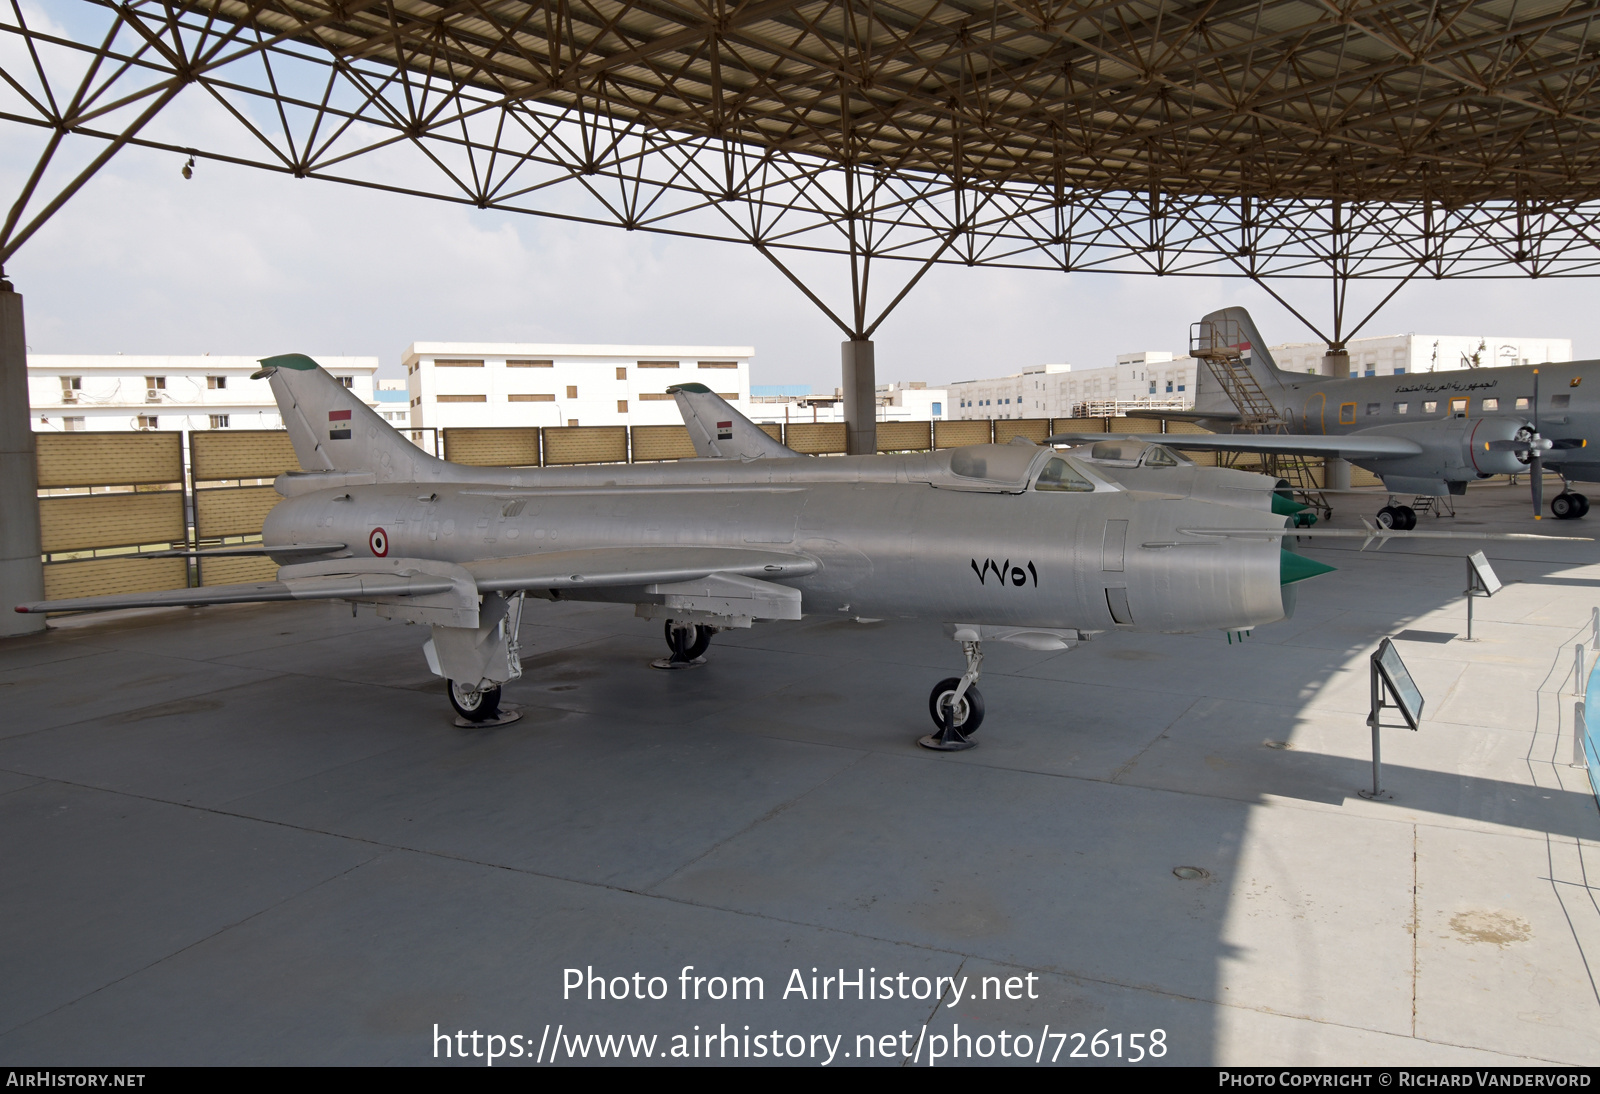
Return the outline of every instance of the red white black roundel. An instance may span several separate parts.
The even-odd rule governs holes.
[[[381,528],[374,528],[369,536],[369,547],[373,555],[379,557],[386,557],[389,545],[386,532]]]

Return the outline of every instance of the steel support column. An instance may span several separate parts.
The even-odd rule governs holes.
[[[841,343],[842,364],[843,403],[847,432],[847,453],[852,454],[872,454],[876,453],[876,392],[874,343],[870,340],[852,340]]]
[[[35,444],[30,422],[23,300],[9,282],[0,277],[0,636],[14,636],[45,630],[44,615],[21,615],[10,610],[15,604],[44,599]]]
[[[1331,490],[1349,490],[1351,481],[1351,466],[1348,460],[1328,456],[1324,461],[1324,488]],[[1321,373],[1326,376],[1344,378],[1350,375],[1349,353],[1342,347],[1336,348],[1330,346],[1321,363]],[[1338,409],[1333,407],[1333,413],[1338,414]],[[1324,414],[1330,412],[1325,407]]]

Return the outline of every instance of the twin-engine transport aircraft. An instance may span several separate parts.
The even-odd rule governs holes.
[[[642,617],[664,620],[672,668],[697,663],[716,630],[823,613],[944,623],[966,652],[967,670],[935,686],[928,707],[941,732],[928,746],[964,749],[984,716],[977,688],[985,639],[1060,650],[1102,630],[1242,630],[1285,617],[1292,583],[1331,568],[1283,549],[1285,515],[1300,507],[1275,494],[1273,479],[1227,468],[1201,468],[1157,445],[1137,446],[1130,460],[1101,464],[1033,445],[980,445],[920,454],[814,458],[789,451],[700,384],[673,388],[700,458],[666,463],[535,469],[466,467],[425,455],[306,356],[286,355],[262,361],[302,468],[276,479],[282,500],[266,517],[260,546],[206,549],[198,555],[266,554],[281,566],[273,582],[91,597],[20,605],[17,611],[38,612],[334,598],[372,606],[380,616],[430,626],[424,653],[462,719],[484,722],[498,717],[502,685],[521,676],[517,637],[525,598],[627,603]],[[1364,535],[1369,533],[1318,529],[1313,534]]]
[[[1600,481],[1600,360],[1371,377],[1331,378],[1279,370],[1245,308],[1228,308],[1206,315],[1198,325],[1192,351],[1203,358],[1196,367],[1196,403],[1192,413],[1155,412],[1159,416],[1193,418],[1219,435],[1118,435],[1195,450],[1237,451],[1342,457],[1381,476],[1388,493],[1433,496],[1463,493],[1469,481],[1499,474],[1530,473],[1534,513],[1542,513],[1542,468],[1556,470],[1565,480]],[[1566,487],[1550,502],[1553,516],[1573,520],[1588,513],[1588,498]],[[1227,433],[1241,421],[1240,403],[1254,403],[1270,423],[1257,434]],[[1379,512],[1378,523],[1403,529],[1415,526],[1415,514],[1409,506],[1389,505]],[[1052,440],[1108,440],[1104,434],[1064,434]]]

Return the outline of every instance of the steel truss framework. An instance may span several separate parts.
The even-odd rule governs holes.
[[[1201,0],[1197,2],[713,0],[61,0],[64,30],[26,18],[18,0],[0,21],[0,118],[13,138],[36,131],[40,152],[0,227],[2,263],[121,148],[131,145],[495,209],[751,244],[768,256],[852,338],[865,338],[933,263],[1150,274],[1332,279],[1338,342],[1348,279],[1589,276],[1600,273],[1600,5],[1552,0]],[[835,313],[790,268],[804,251],[849,257],[852,307]],[[181,95],[232,121],[222,142],[200,149],[150,123]],[[867,301],[885,259],[905,263],[878,297],[897,292],[874,318]]]

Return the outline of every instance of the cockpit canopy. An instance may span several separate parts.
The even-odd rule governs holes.
[[[1174,467],[1193,463],[1189,459],[1160,444],[1125,439],[1096,442],[1073,450],[1073,456],[1097,463],[1120,467]]]

